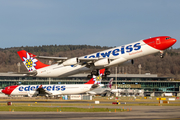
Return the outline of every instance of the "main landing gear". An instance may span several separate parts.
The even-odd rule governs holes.
[[[99,76],[99,69],[92,71],[90,76],[89,74],[87,77],[88,78],[92,78],[94,76],[92,75]],[[110,75],[110,71],[107,69],[105,69],[105,71],[103,75],[102,74],[102,78],[106,78],[108,74],[109,75]]]

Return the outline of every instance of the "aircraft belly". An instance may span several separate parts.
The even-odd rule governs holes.
[[[48,70],[45,71],[47,72],[38,71],[38,72],[37,76],[42,77],[63,77],[79,73],[79,72],[89,70],[89,69],[81,65],[76,65],[78,66],[59,66],[61,67],[55,66],[54,69]]]
[[[72,88],[66,88],[66,90],[65,91],[61,91],[61,93],[65,95],[66,94],[79,94],[84,93],[90,90],[88,87],[81,86],[81,87],[74,88],[70,89]]]
[[[83,71],[84,72],[90,69],[83,66],[79,65],[74,67],[68,66],[67,66],[65,70],[61,70],[64,72],[60,73],[62,74],[57,77],[65,77],[71,75],[77,74]],[[60,71],[59,70],[59,72],[60,72]]]

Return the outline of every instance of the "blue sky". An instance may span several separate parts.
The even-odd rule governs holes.
[[[180,0],[0,0],[0,48],[4,48],[25,46],[58,45],[85,45],[83,44],[91,45],[110,46],[108,47],[118,46],[126,44],[151,37],[166,35],[170,36],[177,39],[177,43],[172,48],[180,48]]]

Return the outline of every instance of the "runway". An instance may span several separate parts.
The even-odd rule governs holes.
[[[19,119],[28,120],[50,120],[48,119],[55,120],[63,119],[74,120],[84,120],[84,119],[88,120],[92,120],[96,119],[101,120],[99,119],[112,120],[117,120],[121,119],[132,120],[145,120],[143,119],[150,120],[174,120],[180,120],[180,107],[178,106],[126,106],[124,107],[132,108],[132,111],[128,112],[116,112],[116,114],[113,110],[110,114],[109,112],[104,113],[100,112],[92,113],[83,113],[77,112],[79,113],[73,112],[30,112],[0,112],[0,119],[3,120],[21,120]],[[110,106],[98,106],[101,107],[112,107]]]
[[[72,103],[76,104],[85,103],[89,104],[93,104],[96,102],[92,101],[16,101],[8,100],[11,101],[13,103],[30,103],[31,104],[36,102],[39,103],[43,103],[41,104],[45,103],[52,104],[50,103],[55,104],[53,103],[62,104],[68,104],[68,103],[72,104]],[[159,102],[156,101],[152,102],[151,100],[150,102],[144,101],[124,101],[128,104],[137,104],[150,103],[154,103],[155,104]],[[112,102],[116,102],[118,100],[113,100],[115,101],[100,101],[100,103],[107,104],[112,104]],[[7,101],[0,101],[0,103],[7,103]],[[175,102],[171,102],[171,104],[177,103]],[[120,100],[119,102],[121,102]],[[123,101],[122,103],[124,103]]]

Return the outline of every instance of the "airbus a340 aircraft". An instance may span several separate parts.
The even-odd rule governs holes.
[[[29,97],[36,96],[48,96],[61,95],[76,94],[80,94],[85,93],[89,91],[97,88],[101,86],[101,87],[104,85],[100,84],[102,79],[102,75],[104,74],[105,70],[106,69],[102,69],[100,70],[99,71],[99,76],[93,76],[87,83],[83,84],[65,84],[47,85],[16,85],[5,87],[6,88],[2,90],[2,93],[9,95],[28,95]]]
[[[176,39],[172,38],[169,36],[158,36],[160,37],[155,37],[143,40],[142,40],[129,44],[113,48],[99,52],[84,56],[67,59],[66,57],[57,57],[37,56],[36,55],[26,52],[25,50],[19,51],[18,52],[19,55],[29,72],[24,74],[40,77],[64,77],[82,72],[91,72],[90,78],[98,73],[97,70],[100,69],[106,68],[105,75],[105,76],[110,74],[110,71],[108,71],[108,68],[112,66],[127,63],[132,63],[134,58],[135,58],[151,54],[160,52],[162,54],[159,56],[163,57],[163,50],[164,50],[170,47],[174,44],[176,43]],[[53,59],[57,61],[57,64],[50,65],[44,64],[37,59],[38,58]]]

